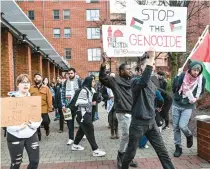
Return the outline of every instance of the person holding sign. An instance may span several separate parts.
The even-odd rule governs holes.
[[[187,148],[191,148],[193,144],[193,136],[191,131],[189,130],[188,125],[189,121],[191,117],[192,111],[196,107],[195,105],[200,96],[204,93],[206,79],[202,76],[203,66],[198,62],[195,61],[190,64],[189,69],[188,71],[184,72],[183,72],[178,76],[176,76],[173,82],[173,86],[172,87],[174,95],[173,99],[172,112],[173,127],[174,135],[174,140],[176,149],[174,153],[174,157],[178,157],[181,156],[182,152],[181,137],[181,131],[182,131],[186,138],[187,142]]]
[[[121,168],[122,163],[122,159],[125,153],[129,139],[129,130],[131,119],[132,98],[131,85],[131,80],[132,74],[130,65],[129,65],[125,63],[121,64],[119,68],[119,76],[112,77],[107,75],[106,72],[106,65],[107,61],[105,57],[103,57],[103,62],[100,69],[99,78],[100,82],[105,86],[111,89],[113,92],[115,100],[116,107],[116,114],[119,126],[121,127],[122,132],[119,150],[118,149],[117,164],[118,168]],[[131,161],[130,166],[134,167],[138,167],[138,163],[133,160]]]
[[[132,117],[131,124],[129,130],[129,141],[122,163],[122,169],[128,169],[130,163],[135,156],[137,147],[139,146],[139,140],[145,135],[155,150],[157,154],[164,169],[175,169],[168,154],[167,150],[165,146],[159,129],[156,123],[155,118],[156,115],[154,105],[157,87],[151,80],[152,71],[153,67],[153,64],[155,60],[155,51],[149,51],[148,53],[149,57],[146,63],[142,66],[143,72],[141,77],[133,80],[131,85],[132,87],[133,102],[132,109]]]
[[[38,127],[40,127],[42,121],[41,117],[39,122],[37,122],[27,121],[19,126],[8,126],[7,129],[7,142],[10,155],[11,159],[11,164],[10,169],[19,169],[22,161],[24,146],[29,156],[29,162],[28,169],[36,169],[38,168],[39,160],[39,148],[38,137],[36,132]],[[30,80],[28,75],[26,74],[22,74],[18,76],[16,80],[16,84],[19,90],[12,96],[17,97],[25,97],[30,96],[29,90],[30,88]]]
[[[48,113],[48,112],[52,112],[52,95],[48,86],[43,85],[42,81],[42,77],[40,73],[35,73],[34,75],[34,79],[35,85],[31,86],[30,90],[31,96],[41,96],[42,100],[42,116],[44,128],[46,132],[46,136],[48,136],[50,133],[50,127],[49,129],[50,119]],[[41,140],[41,132],[40,127],[37,129],[39,140]]]

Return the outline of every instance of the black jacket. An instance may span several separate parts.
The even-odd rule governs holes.
[[[62,84],[56,84],[55,89],[55,109],[59,109],[57,108],[61,109],[62,108],[61,93],[62,88]]]
[[[99,75],[99,79],[102,84],[107,87],[111,89],[112,89],[115,99],[116,109],[116,113],[131,113],[132,103],[132,98],[131,85],[131,81],[130,79],[126,79],[119,76],[113,77],[107,76],[105,72],[105,67],[101,67]]]
[[[156,86],[151,80],[152,68],[152,66],[147,65],[141,77],[139,78],[134,79],[132,83],[133,104],[132,109],[132,123],[137,123],[139,124],[146,125],[150,124],[155,121],[155,116],[156,116],[154,103],[155,101],[157,87]]]

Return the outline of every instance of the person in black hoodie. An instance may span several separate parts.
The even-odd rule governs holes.
[[[106,74],[106,59],[107,58],[103,57],[103,63],[102,63],[99,75],[99,79],[102,84],[107,87],[111,89],[113,92],[115,100],[116,115],[118,120],[118,123],[121,128],[122,133],[121,138],[119,152],[118,150],[117,162],[118,168],[121,168],[122,163],[122,159],[126,150],[129,139],[129,130],[131,119],[132,98],[131,85],[131,80],[132,74],[130,65],[129,65],[125,63],[121,64],[119,68],[119,76],[112,77]],[[129,166],[135,167],[139,166],[138,165],[133,159]]]
[[[161,162],[164,169],[175,169],[168,154],[167,150],[165,146],[158,127],[155,121],[155,110],[154,106],[155,96],[157,88],[151,80],[152,68],[155,58],[155,51],[148,51],[149,58],[147,62],[147,65],[143,73],[141,78],[137,78],[133,80],[132,85],[133,102],[132,109],[132,119],[129,131],[129,140],[128,147],[123,158],[122,167],[121,169],[128,169],[130,163],[135,156],[137,148],[139,144],[139,141],[143,135],[145,135],[155,150]]]
[[[59,120],[59,124],[60,128],[59,129],[59,133],[62,133],[63,132],[64,124],[64,118],[62,110],[62,105],[61,96],[62,90],[61,92],[62,88],[62,79],[59,75],[57,78],[57,83],[55,87],[55,108],[57,112],[58,112],[60,117]]]
[[[182,131],[186,138],[187,142],[187,148],[191,148],[193,144],[193,136],[191,131],[189,130],[188,125],[189,121],[191,117],[192,111],[196,106],[195,107],[196,102],[199,98],[204,92],[206,80],[202,75],[203,68],[201,64],[199,62],[193,61],[190,65],[190,66],[188,70],[189,71],[183,72],[178,76],[175,77],[172,88],[174,94],[173,98],[172,113],[173,126],[174,136],[174,140],[176,149],[174,153],[174,157],[178,157],[181,156],[182,152],[181,137],[181,131]]]

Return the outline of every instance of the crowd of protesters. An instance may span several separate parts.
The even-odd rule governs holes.
[[[42,139],[41,127],[44,128],[46,136],[50,136],[50,118],[48,113],[55,111],[55,121],[59,120],[59,126],[58,133],[64,132],[64,124],[67,124],[68,130],[68,134],[67,145],[71,145],[71,151],[81,151],[85,149],[79,144],[82,138],[87,138],[92,150],[92,155],[98,157],[105,156],[106,152],[100,149],[95,138],[94,121],[99,119],[98,114],[98,103],[104,102],[107,113],[111,139],[120,139],[117,157],[117,167],[120,169],[127,169],[130,167],[138,167],[138,163],[134,160],[137,147],[144,148],[148,148],[148,140],[155,150],[164,169],[175,169],[169,156],[161,135],[161,130],[169,128],[169,111],[172,105],[172,116],[175,147],[174,157],[178,157],[182,155],[181,130],[184,134],[187,141],[187,147],[191,148],[193,144],[193,137],[191,132],[188,128],[189,121],[196,102],[204,91],[205,81],[201,74],[203,69],[201,64],[197,62],[191,62],[188,70],[175,77],[172,87],[174,95],[172,97],[166,90],[167,86],[167,82],[165,78],[165,73],[161,71],[156,73],[154,65],[155,55],[155,51],[148,51],[147,56],[142,61],[140,67],[135,68],[135,73],[132,73],[130,65],[126,63],[121,64],[119,68],[119,72],[115,74],[106,70],[106,66],[107,62],[105,56],[99,72],[99,82],[96,83],[96,77],[92,74],[81,81],[74,68],[70,68],[65,74],[65,81],[60,75],[50,83],[47,77],[43,78],[40,73],[34,73],[32,82],[27,74],[22,74],[17,77],[16,84],[19,90],[12,94],[13,97],[42,96],[42,114],[39,122],[30,121],[17,126],[10,126],[6,128],[7,134],[8,149],[11,157],[11,169],[15,169],[20,168],[24,147],[29,155],[29,169],[34,169],[38,168],[39,160],[39,143]],[[78,126],[78,130],[75,136],[74,131],[76,123]],[[121,129],[121,134],[117,131]]]

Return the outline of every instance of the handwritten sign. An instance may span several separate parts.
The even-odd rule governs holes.
[[[125,38],[126,25],[104,25],[102,26],[103,40],[103,48],[106,53],[108,57],[126,57],[139,56],[139,57],[143,55],[143,52],[137,50],[133,50],[129,48],[127,42]]]
[[[14,97],[2,98],[0,99],[1,103],[1,127],[3,127],[19,125],[25,122],[28,122],[29,120],[33,122],[39,122],[41,118],[41,97],[39,96],[33,96],[29,97]]]
[[[156,51],[163,52],[186,52],[186,30],[187,12],[187,8],[183,7],[171,7],[139,5],[128,4],[126,16],[126,23],[127,27],[126,34],[126,38],[128,42],[128,48],[131,48],[133,50],[143,51],[147,51],[152,46]]]

